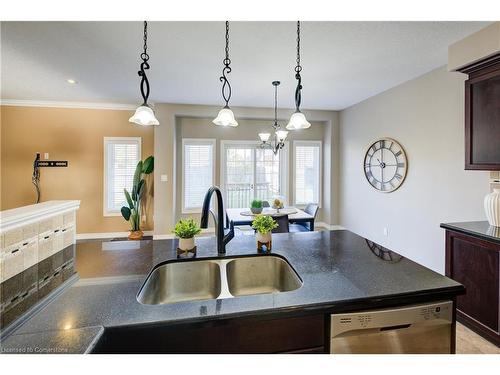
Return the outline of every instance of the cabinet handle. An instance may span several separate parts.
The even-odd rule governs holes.
[[[16,297],[12,298],[10,302],[12,303],[16,301],[19,297],[20,296],[14,296]]]
[[[59,231],[59,229],[55,230],[54,229],[54,233],[60,232]]]
[[[21,297],[21,298],[25,298],[29,293],[29,291],[26,291]]]
[[[60,271],[59,271],[53,274],[55,275],[52,276],[57,277],[59,275]]]
[[[44,239],[49,239],[51,237],[49,236],[45,236]]]
[[[30,242],[27,242],[23,243],[23,246],[27,246],[29,243]]]
[[[13,254],[19,251],[19,249],[16,249],[12,251],[11,254]]]

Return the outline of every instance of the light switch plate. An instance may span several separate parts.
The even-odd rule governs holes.
[[[47,160],[49,159],[49,153],[47,152],[45,153],[44,154],[44,159]]]
[[[168,176],[164,174],[163,173],[160,177],[162,182],[168,182]]]

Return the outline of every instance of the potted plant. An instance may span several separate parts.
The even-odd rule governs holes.
[[[187,219],[182,219],[177,222],[173,231],[176,236],[179,237],[179,242],[178,246],[180,250],[185,251],[189,251],[195,248],[194,236],[200,233],[201,229],[193,219],[189,218]]]
[[[283,199],[282,201],[280,198],[279,198],[275,198],[273,201],[273,209],[274,207],[277,211],[278,214],[280,212],[278,211],[284,207]]]
[[[266,247],[267,251],[271,251],[272,247],[272,230],[278,227],[278,225],[274,219],[270,216],[266,215],[257,215],[252,224],[252,228],[256,230],[257,250],[262,251],[264,246]]]
[[[146,182],[143,175],[148,175],[154,171],[154,157],[150,156],[143,161],[139,161],[136,167],[134,175],[132,191],[130,193],[124,188],[124,192],[128,206],[123,206],[121,209],[121,213],[124,219],[130,223],[131,229],[128,238],[132,240],[139,240],[143,238],[143,233],[141,230],[141,201],[146,190]]]
[[[262,212],[263,208],[263,204],[261,200],[254,200],[251,203],[251,205],[250,209],[253,214],[259,214]]]

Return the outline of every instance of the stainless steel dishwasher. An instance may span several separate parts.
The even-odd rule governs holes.
[[[330,353],[337,354],[360,353],[384,354],[388,353],[431,354],[435,353],[448,354],[452,352],[451,338],[452,340],[453,305],[451,301],[411,306],[406,307],[360,312],[353,313],[333,314],[331,316]]]

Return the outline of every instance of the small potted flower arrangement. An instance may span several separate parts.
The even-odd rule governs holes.
[[[194,236],[200,233],[201,229],[197,223],[193,219],[190,218],[186,219],[182,219],[177,222],[173,231],[176,236],[179,237],[179,242],[178,247],[180,251],[184,253],[189,252],[194,252],[195,246]]]
[[[252,224],[252,228],[256,230],[257,250],[262,252],[264,245],[267,251],[271,251],[272,247],[272,230],[278,227],[278,225],[274,219],[270,216],[266,215],[257,215]]]
[[[258,214],[262,213],[263,208],[263,204],[261,200],[254,200],[251,202],[251,206],[250,209],[253,214]]]
[[[284,208],[284,204],[283,200],[279,198],[275,198],[273,201],[273,208],[276,209],[277,213],[279,213],[279,210],[283,208]]]

